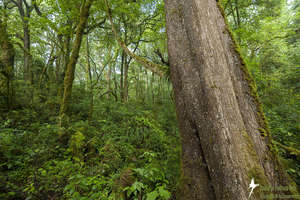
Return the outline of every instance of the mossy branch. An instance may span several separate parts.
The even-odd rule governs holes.
[[[112,17],[111,11],[108,3],[107,0],[105,0],[106,7],[107,9],[107,13],[109,20],[111,24],[111,28],[116,39],[121,48],[126,52],[126,54],[130,56],[145,67],[152,71],[156,74],[160,76],[160,77],[164,77],[168,74],[169,68],[170,67],[154,63],[146,59],[135,54],[131,51],[128,48],[124,42],[119,38],[113,22]]]
[[[296,156],[297,160],[299,160],[300,162],[300,150],[297,149],[292,147],[289,147],[280,143],[276,141],[272,141],[275,142],[273,143],[277,145],[286,151],[291,155],[292,155]]]

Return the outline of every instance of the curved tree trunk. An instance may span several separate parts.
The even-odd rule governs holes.
[[[93,0],[84,0],[82,4],[81,10],[80,13],[80,20],[76,30],[76,36],[74,44],[72,49],[72,53],[70,59],[68,63],[64,81],[64,92],[60,110],[61,123],[63,123],[64,119],[63,119],[65,114],[67,114],[68,107],[70,103],[71,98],[72,88],[74,77],[76,64],[78,59],[84,30],[85,27],[89,16],[89,11],[92,4]]]
[[[224,17],[215,0],[165,0],[169,58],[171,67],[171,79],[173,84],[182,142],[182,184],[181,199],[188,200],[247,200],[250,192],[249,185],[252,178],[261,186],[285,186],[291,183],[281,166],[273,150],[266,122],[256,95],[255,86],[238,51],[231,34],[227,27]],[[261,199],[260,189],[256,188],[250,199]]]

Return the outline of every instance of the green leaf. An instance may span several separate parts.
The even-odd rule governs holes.
[[[164,199],[166,199],[166,200],[170,198],[171,195],[169,191],[165,190],[166,189],[162,186],[158,188],[160,196]]]
[[[159,195],[157,191],[153,191],[153,192],[147,194],[146,196],[147,196],[146,200],[155,200]]]
[[[132,189],[133,189],[137,191],[141,191],[142,187],[143,189],[144,187],[143,183],[137,181],[135,182],[134,182],[132,186],[131,185]]]

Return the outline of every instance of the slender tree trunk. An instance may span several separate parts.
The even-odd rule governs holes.
[[[55,66],[55,81],[58,85],[60,78],[60,74],[61,60],[62,60],[60,56],[56,59]],[[60,52],[59,54],[61,54]]]
[[[240,28],[241,22],[239,9],[238,0],[235,0],[235,5],[236,3],[235,7],[236,5],[235,10],[236,10],[237,22],[238,28]]]
[[[15,99],[15,92],[13,84],[14,72],[14,60],[15,52],[12,44],[11,43],[7,30],[6,21],[2,22],[0,18],[0,95],[4,97],[4,100],[6,105],[6,109],[9,110],[13,108]]]
[[[33,84],[33,80],[32,63],[32,56],[30,52],[31,46],[31,39],[29,26],[28,19],[24,19],[23,27],[24,35],[24,64],[25,80],[27,81],[31,84]],[[26,17],[30,17],[29,13]]]
[[[92,4],[93,0],[84,0],[82,4],[82,5],[80,13],[80,20],[76,30],[76,36],[74,44],[72,50],[72,54],[70,58],[69,62],[67,66],[67,69],[64,81],[64,93],[61,105],[60,112],[60,116],[63,123],[64,119],[64,117],[67,113],[68,107],[70,103],[72,91],[72,88],[74,77],[76,65],[79,55],[80,48],[84,30],[85,27],[89,16],[89,11]]]
[[[41,88],[42,88],[42,84],[44,76],[48,75],[47,74],[47,71],[49,66],[53,65],[54,62],[56,58],[55,54],[54,56],[55,47],[52,47],[49,58],[47,62],[43,68],[41,73],[39,79],[38,87]]]
[[[128,101],[128,86],[129,88],[128,78],[129,64],[127,60],[127,57],[125,57],[124,74],[124,81],[123,96],[123,101],[126,102]]]
[[[235,0],[235,6],[237,21],[237,29],[240,29],[241,27],[241,22],[240,13],[239,9],[238,0]],[[238,43],[241,43],[240,30],[238,30],[237,34],[238,32],[237,37]]]
[[[31,42],[31,38],[29,26],[29,20],[31,16],[31,11],[32,13],[33,8],[32,6],[27,4],[24,6],[23,7],[24,1],[25,0],[18,0],[14,2],[16,3],[15,4],[18,8],[19,13],[23,23],[23,41],[24,47],[23,45],[24,57],[24,80],[30,83],[31,84],[33,84],[32,62],[32,56],[30,52]],[[33,95],[32,92],[31,90],[31,95]]]
[[[159,102],[162,102],[162,79],[163,78],[159,77],[158,84],[158,90],[157,95],[157,99],[159,99]]]
[[[147,70],[144,71],[145,75],[145,98],[147,102],[149,99],[150,91],[149,87],[150,89],[149,85],[149,81],[148,72]]]
[[[141,97],[143,102],[145,102],[147,93],[147,85],[145,76],[145,72],[143,68],[141,67],[140,66],[141,71],[141,75],[140,79],[141,77],[140,92],[140,97]]]
[[[93,96],[94,96],[93,91],[93,85],[91,69],[90,64],[90,58],[89,43],[89,39],[87,34],[86,41],[86,58],[87,62],[86,66],[87,82],[87,89],[89,93],[90,103],[89,111],[89,115],[88,120],[91,121],[93,114],[94,99]]]
[[[107,89],[108,91],[112,91],[111,82],[111,78],[112,68],[111,70],[112,67],[110,63],[108,66],[107,77],[106,75],[107,85]],[[111,98],[111,94],[108,94],[107,97],[107,99],[110,99]]]
[[[122,51],[121,63],[120,72],[120,98],[122,102],[124,100],[123,95],[124,97],[124,69],[125,57],[126,55],[124,51]]]
[[[231,1],[229,2],[231,11],[235,26],[236,29],[238,29],[238,25],[239,27],[237,20],[237,19],[235,15],[235,10],[233,6],[233,4]]]
[[[107,80],[107,91],[110,91],[108,95],[107,94],[107,99],[111,99],[112,94],[114,97],[116,94],[116,89],[115,91],[112,87],[112,81],[115,79],[111,77],[113,73],[115,78],[114,70],[115,71],[114,69],[113,71],[113,66],[119,54],[119,50],[117,49],[114,56],[112,58],[111,52],[112,48],[110,45],[109,50],[109,54],[110,52],[108,65]]]
[[[62,68],[61,66],[63,58],[63,50],[61,48],[57,47],[57,52],[58,58],[56,59],[55,66],[55,79],[57,86],[59,86],[61,69]],[[59,43],[62,43],[63,37],[63,35],[62,34],[58,34],[57,39]]]
[[[33,104],[33,100],[34,92],[32,85],[34,80],[33,76],[32,63],[31,46],[31,38],[29,24],[29,19],[30,19],[33,8],[32,6],[24,3],[24,0],[17,0],[15,2],[18,8],[19,13],[22,21],[23,29],[23,42],[24,62],[24,79],[29,86],[29,94],[27,94],[30,98],[30,103]]]
[[[118,92],[118,86],[116,74],[116,67],[114,64],[113,68],[113,72],[114,76],[113,75],[114,80],[113,78],[114,82],[114,94],[116,95],[114,95],[116,103],[118,100],[118,95],[117,90]]]
[[[165,0],[166,18],[169,56],[171,68],[171,78],[173,85],[177,112],[181,134],[182,150],[181,160],[182,168],[182,176],[181,199],[188,200],[247,200],[250,192],[249,185],[252,178],[261,186],[286,186],[291,183],[278,161],[273,149],[266,122],[256,95],[255,86],[229,32],[225,22],[224,17],[215,0]],[[250,199],[260,199],[261,192],[257,187]]]
[[[69,62],[71,50],[70,51],[71,34],[71,33],[64,35],[63,47],[62,56],[61,54],[62,60],[62,72],[60,74],[58,84],[58,96],[61,98],[63,98],[64,86],[64,80],[67,69],[67,66]]]
[[[136,75],[136,85],[135,90],[136,88],[135,93],[136,93],[135,96],[136,99],[139,99],[139,94],[140,80],[140,67],[139,67],[134,71],[136,72],[135,77]]]
[[[151,79],[151,85],[150,83],[151,87],[151,97],[152,103],[155,103],[155,98],[154,87],[154,83],[155,79],[154,72],[152,72]]]

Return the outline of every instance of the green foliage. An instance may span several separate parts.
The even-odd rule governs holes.
[[[5,181],[0,183],[0,199],[26,198],[35,199],[47,199],[50,194],[53,199],[112,199],[126,192],[134,198],[141,191],[144,199],[167,199],[174,190],[179,176],[179,149],[178,136],[172,132],[177,132],[175,116],[171,116],[167,108],[161,109],[159,105],[150,106],[146,109],[134,102],[125,104],[100,101],[95,105],[94,120],[89,123],[78,119],[78,117],[71,118],[68,128],[62,130],[55,121],[38,117],[43,115],[44,109],[28,109],[13,111],[4,115],[0,125],[0,179]],[[122,172],[128,168],[132,169],[133,175],[133,181],[126,187],[121,186],[116,180],[120,179]],[[170,116],[167,120],[157,121],[166,115]],[[83,109],[85,104],[80,105]]]
[[[70,55],[69,49],[72,45],[81,1],[46,0],[36,2],[43,15],[38,16],[34,9],[28,19],[31,36],[31,54],[33,58],[33,85],[23,80],[24,45],[22,35],[23,23],[16,8],[9,9],[7,20],[7,32],[11,35],[15,50],[15,79],[14,88],[16,92],[15,108],[6,113],[0,113],[0,199],[80,199],[122,200],[127,194],[127,199],[158,200],[175,199],[176,187],[180,175],[179,165],[180,143],[171,90],[168,80],[158,78],[128,57],[124,58],[122,51],[115,41],[108,19],[101,24],[106,15],[106,7],[102,0],[94,2],[86,31],[89,38],[89,59],[87,59],[85,45],[81,48],[80,57],[76,71],[67,126],[63,128],[58,126],[58,114],[61,101],[65,62]],[[278,142],[276,147],[289,174],[300,185],[300,167],[298,157],[288,148],[300,148],[300,42],[299,31],[300,23],[299,0],[294,0],[289,6],[282,0],[250,0],[236,1],[222,0],[229,23],[238,42],[244,57],[256,82],[273,137]],[[133,52],[142,57],[161,64],[168,61],[164,9],[163,0],[111,0],[110,5],[114,24],[120,37]],[[124,61],[129,63],[128,85],[129,101],[121,99],[124,82]],[[86,65],[89,60],[91,69],[91,87],[87,86]],[[1,17],[6,10],[0,5]],[[89,109],[93,110],[93,115],[89,119]],[[91,96],[94,101],[91,107]]]

